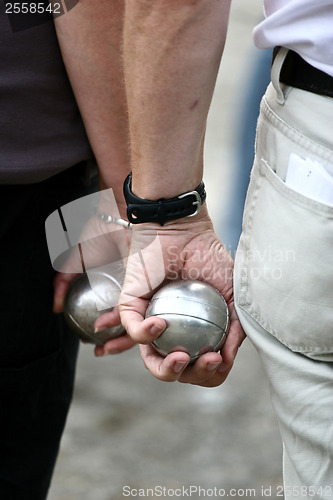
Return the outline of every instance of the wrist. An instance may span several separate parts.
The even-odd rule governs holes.
[[[161,198],[154,200],[139,197],[134,194],[132,190],[132,174],[130,173],[126,178],[124,182],[124,194],[127,205],[127,216],[129,221],[134,224],[149,223],[157,223],[162,226],[167,222],[178,219],[193,217],[199,213],[202,205],[205,201],[206,197],[205,187],[203,181],[195,188],[170,198]]]
[[[99,182],[99,193],[98,206],[96,207],[99,212],[111,215],[113,217],[119,217],[127,221],[127,206],[124,197],[123,193],[122,188],[117,187],[117,189],[112,188],[103,182]]]
[[[204,233],[208,230],[214,231],[214,227],[208,211],[206,201],[202,206],[200,212],[196,215],[192,217],[186,217],[166,222],[163,227],[157,223],[145,223],[132,225],[132,231],[141,233],[152,232],[158,234],[180,234],[186,233],[191,238],[196,235]]]

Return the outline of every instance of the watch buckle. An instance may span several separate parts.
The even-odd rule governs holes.
[[[186,216],[187,217],[191,217],[196,215],[199,213],[202,203],[201,197],[199,193],[196,191],[190,191],[178,196],[177,198],[180,199],[184,198],[184,197],[193,195],[197,199],[191,204],[196,205],[196,209],[194,213]]]

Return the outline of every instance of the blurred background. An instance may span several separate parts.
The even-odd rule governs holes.
[[[281,498],[281,459],[282,449],[277,424],[271,408],[268,386],[259,357],[247,339],[240,350],[234,367],[225,384],[217,388],[207,389],[175,383],[165,383],[154,379],[143,366],[137,347],[124,354],[95,359],[92,346],[81,345],[77,373],[75,394],[63,440],[48,500],[121,500],[132,488],[132,497],[144,490],[158,486],[171,490],[196,486],[207,490],[224,489],[227,495],[232,489],[232,498],[261,497]],[[252,28],[262,19],[262,0],[243,1],[233,0],[228,37],[208,122],[206,149],[205,179],[208,195],[208,207],[218,234],[232,254],[240,232],[241,212],[253,154],[253,141],[255,125],[259,95],[266,86],[269,73],[269,56],[254,48],[251,36]],[[201,498],[199,492],[191,498]]]

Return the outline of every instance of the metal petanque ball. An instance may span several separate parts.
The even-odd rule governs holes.
[[[222,346],[226,338],[229,327],[229,314],[227,305],[221,294],[209,284],[195,280],[183,280],[170,282],[155,293],[150,302],[146,312],[146,317],[155,316],[163,318],[167,322],[167,327],[164,331],[152,344],[159,353],[164,356],[175,351],[182,351],[188,353],[190,357],[190,362],[194,362],[201,355],[210,351],[218,351]]]
[[[64,315],[67,323],[71,329],[80,339],[93,344],[99,345],[103,345],[109,340],[120,336],[126,332],[121,325],[106,329],[97,333],[94,332],[94,325],[97,318],[104,313],[112,311],[113,307],[107,307],[108,304],[117,304],[121,288],[116,279],[104,272],[99,271],[89,272],[89,277],[94,286],[92,288],[89,280],[87,274],[82,274],[75,278],[71,284],[65,298],[64,307]],[[99,308],[96,306],[98,302]]]

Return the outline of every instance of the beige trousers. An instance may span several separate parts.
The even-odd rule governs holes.
[[[272,403],[278,419],[284,447],[284,482],[286,499],[333,499],[333,208],[297,193],[284,184],[290,153],[317,161],[333,176],[333,99],[279,84],[279,71],[286,52],[282,49],[275,60],[272,71],[272,81],[263,97],[257,131],[256,154],[244,211],[243,230],[236,256],[235,267],[235,298],[237,311],[246,333],[256,347],[261,357],[270,383]]]

